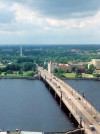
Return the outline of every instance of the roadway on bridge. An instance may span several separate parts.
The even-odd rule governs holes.
[[[80,125],[81,122],[81,124],[84,128],[87,134],[100,134],[100,113],[97,111],[96,110],[89,102],[71,87],[63,81],[47,71],[40,67],[38,67],[38,70],[43,78],[44,79],[45,79],[48,84],[52,87],[55,92],[62,100],[65,105],[70,111],[76,119]],[[94,131],[90,130],[89,125],[90,124],[92,123],[95,129]]]

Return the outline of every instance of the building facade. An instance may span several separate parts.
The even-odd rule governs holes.
[[[89,62],[88,67],[88,69],[90,65],[93,64],[95,66],[96,70],[100,70],[100,59],[93,59],[91,60],[93,61]]]
[[[53,73],[55,69],[58,69],[58,64],[54,62],[49,62],[48,65],[48,71],[49,73]]]
[[[55,69],[59,69],[57,70],[61,69],[65,71],[65,70],[69,72],[71,72],[72,68],[69,64],[64,64],[52,62],[49,62],[48,65],[48,72],[50,73],[54,73]]]

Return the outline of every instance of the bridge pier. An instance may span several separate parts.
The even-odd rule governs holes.
[[[42,79],[41,74],[39,74],[39,80],[43,80],[43,77]]]
[[[69,114],[69,118],[71,118],[71,111]]]
[[[57,95],[55,91],[55,99]]]
[[[60,102],[60,109],[62,105],[62,92],[61,90]]]
[[[49,90],[50,92],[51,88],[49,85]]]

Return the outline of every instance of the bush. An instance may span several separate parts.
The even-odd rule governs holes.
[[[77,74],[76,73],[75,78],[82,78],[82,74],[80,73],[81,74]]]
[[[19,74],[21,74],[22,76],[23,72],[22,69],[21,71],[20,69]]]
[[[4,75],[7,75],[7,72],[5,72]]]
[[[13,74],[13,71],[12,70],[8,70],[7,73],[8,74]]]
[[[32,77],[36,74],[33,72],[32,72],[28,74],[30,75],[28,76]]]
[[[94,77],[100,78],[100,74],[93,74]]]

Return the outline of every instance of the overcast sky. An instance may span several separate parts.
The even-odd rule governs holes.
[[[0,44],[52,44],[100,44],[100,0],[0,0]]]

